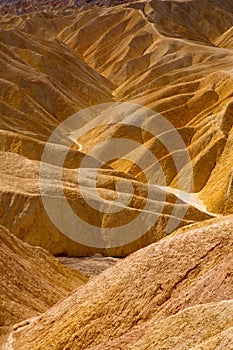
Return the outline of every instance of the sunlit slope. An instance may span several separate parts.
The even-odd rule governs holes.
[[[190,349],[207,342],[214,344],[232,334],[233,321],[232,314],[232,216],[227,218],[207,223],[200,223],[191,229],[184,229],[169,237],[138,251],[103,273],[46,312],[40,317],[32,322],[24,329],[20,329],[12,334],[14,348],[35,350],[53,347],[59,349],[65,346],[70,349],[146,349],[150,348],[161,349]],[[213,345],[203,349],[216,349]]]
[[[87,63],[117,85],[113,93],[117,101],[129,101],[150,107],[170,121],[179,131],[187,144],[194,166],[194,192],[203,191],[202,198],[210,210],[223,211],[230,211],[230,207],[224,204],[232,164],[231,155],[228,150],[231,144],[233,79],[232,74],[233,56],[231,48],[231,27],[233,23],[232,3],[208,2],[192,1],[188,2],[148,1],[140,5],[132,4],[105,10],[95,9],[79,15],[73,24],[62,30],[58,37],[84,58]],[[144,175],[124,161],[120,160],[113,167],[129,172],[141,180]],[[162,153],[157,154],[168,174],[173,167],[171,157]],[[177,181],[171,174],[168,184],[177,187]],[[130,157],[136,160],[144,155],[136,152]],[[101,136],[102,140],[109,135],[109,131],[105,130]],[[156,166],[151,164],[151,177],[156,171]],[[147,147],[152,148],[156,141],[150,140]],[[208,181],[216,167],[213,180]],[[93,134],[91,143],[95,143]],[[216,191],[212,191],[214,182]],[[113,135],[118,135],[117,129]],[[96,141],[100,138],[98,133]]]
[[[60,264],[54,257],[44,250],[38,247],[32,247],[25,243],[19,240],[1,225],[0,230],[0,238],[1,236],[0,247],[1,291],[0,314],[0,326],[9,326],[28,318],[36,316],[45,311],[53,305],[60,299],[64,297],[79,286],[87,282],[87,278],[78,272],[67,268]]]
[[[75,219],[70,220],[66,213],[59,194],[58,170],[56,166],[47,164],[46,185],[44,199],[54,208],[53,212],[57,214],[57,218],[61,218],[71,225],[67,236],[61,234],[59,230],[49,218],[41,198],[39,177],[40,165],[39,161],[30,160],[20,155],[4,151],[0,155],[1,163],[1,174],[0,181],[2,210],[0,220],[0,224],[6,226],[19,238],[33,245],[40,245],[54,254],[66,254],[75,256],[90,255],[97,251],[109,256],[124,256],[165,236],[167,226],[172,227],[182,226],[198,221],[210,218],[211,214],[206,213],[204,208],[190,198],[190,203],[178,199],[178,194],[170,192],[169,188],[162,189],[154,185],[146,185],[127,175],[122,172],[106,169],[99,170],[96,185],[97,193],[91,185],[95,180],[95,169],[91,168],[84,169],[85,173],[81,182],[77,183],[77,169],[63,169],[63,191],[73,211],[84,223],[76,223],[76,231],[71,231]],[[92,245],[87,239],[90,229],[84,227],[85,222],[100,228],[103,241],[103,245],[99,247],[99,241],[93,236]],[[115,228],[129,224],[141,216],[138,224],[131,225],[129,229],[125,229],[123,236],[114,240],[108,232],[108,228]],[[117,183],[119,179],[123,184],[121,197],[128,205],[117,212],[109,213],[110,209],[120,209],[120,203],[114,202],[119,194],[117,190]],[[128,187],[133,186],[133,197],[129,200]],[[95,203],[96,209],[90,206],[91,202]],[[146,198],[150,190],[150,199]],[[63,210],[59,212],[59,208],[63,206]],[[84,193],[86,200],[82,198]],[[82,193],[79,187],[82,186]]]
[[[1,98],[0,103],[1,123],[0,127],[1,137],[1,150],[17,151],[23,143],[27,143],[30,137],[30,143],[34,144],[32,152],[38,148],[38,143],[46,141],[59,122],[68,117],[75,112],[92,104],[112,101],[111,90],[112,84],[95,72],[73,53],[53,36],[52,40],[43,39],[43,35],[30,34],[20,29],[11,28],[0,31],[0,38],[1,52],[0,56],[1,72]],[[31,156],[40,159],[41,153]]]
[[[74,143],[64,165],[72,179],[67,187],[68,198],[73,198],[73,208],[80,208],[80,195],[76,185],[75,169],[79,167],[87,152],[102,141],[118,138],[133,139],[140,146],[128,151],[118,159],[111,159],[98,174],[105,200],[117,198],[116,187],[117,179],[123,179],[127,183],[134,183],[139,190],[129,210],[131,217],[143,211],[146,195],[146,183],[165,193],[164,210],[161,219],[145,237],[117,250],[103,249],[104,254],[124,255],[164,236],[166,224],[170,217],[175,220],[180,218],[178,198],[188,209],[187,216],[181,219],[180,226],[205,219],[214,213],[232,213],[232,171],[233,79],[232,74],[233,56],[231,47],[232,1],[222,5],[220,1],[205,2],[197,1],[182,2],[157,0],[131,3],[112,7],[95,7],[86,11],[74,11],[65,17],[55,13],[34,13],[29,15],[1,17],[0,46],[1,93],[0,102],[0,146],[2,162],[1,191],[3,195],[3,207],[1,221],[17,235],[33,244],[39,244],[53,252],[85,255],[93,252],[94,248],[83,247],[64,236],[54,227],[43,210],[35,209],[42,207],[38,184],[39,180],[39,161],[48,138],[58,125],[72,114],[87,107],[113,101],[134,103],[151,108],[176,128],[188,151],[193,164],[193,185],[186,175],[187,167],[177,170],[174,160],[180,149],[167,149],[166,144],[173,135],[170,131],[164,133],[162,142],[157,135],[130,125],[126,127],[118,124],[97,128],[80,136],[78,144]],[[105,228],[125,220],[106,214],[95,213],[90,217],[96,225]],[[136,165],[146,159],[146,150],[150,150],[157,160],[148,162],[143,169]],[[75,130],[66,130],[60,134],[59,144],[66,146],[68,134]],[[89,181],[87,188],[88,196],[95,201],[95,196]],[[190,202],[184,200],[185,191],[195,193],[190,196]],[[87,170],[87,178],[95,179],[93,171]],[[148,119],[144,125],[154,125],[154,119]],[[56,166],[56,161],[52,156],[48,163]],[[21,175],[17,177],[14,170],[18,167]],[[57,181],[52,170],[51,182]],[[180,178],[184,179],[182,189],[179,182]],[[102,154],[110,151],[103,147]],[[19,214],[14,221],[15,211]],[[12,199],[17,192],[17,200]],[[177,189],[183,190],[180,195]]]

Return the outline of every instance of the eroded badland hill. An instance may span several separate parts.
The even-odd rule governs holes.
[[[0,187],[0,252],[1,286],[0,319],[3,336],[1,341],[3,349],[47,350],[52,349],[121,350],[199,350],[233,349],[233,275],[232,271],[233,195],[233,1],[209,0],[171,1],[153,0],[131,1],[25,1],[3,1],[0,5]],[[90,256],[96,253],[125,259],[89,280],[77,271],[62,266],[53,255]]]

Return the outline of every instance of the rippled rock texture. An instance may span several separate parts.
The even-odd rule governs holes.
[[[232,251],[233,240],[232,229],[232,216],[221,219],[215,219],[209,222],[195,224],[189,229],[181,229],[171,236],[138,251],[93,279],[73,293],[69,297],[58,303],[48,311],[34,320],[25,328],[15,330],[11,335],[13,342],[14,349],[28,349],[32,350],[45,349],[122,349],[200,349],[224,349],[224,344],[232,344],[233,311],[232,298],[233,294]]]
[[[1,93],[0,107],[1,121],[0,131],[1,137],[0,153],[1,161],[0,187],[1,195],[1,212],[0,223],[21,239],[33,245],[40,245],[54,254],[89,255],[98,252],[105,255],[124,256],[163,237],[173,230],[166,230],[169,219],[181,226],[222,214],[232,214],[232,93],[233,89],[232,66],[233,62],[231,32],[233,21],[231,0],[224,4],[217,0],[202,2],[198,0],[186,2],[152,0],[148,1],[125,3],[112,7],[95,7],[80,11],[75,9],[67,16],[56,14],[36,12],[19,16],[7,15],[1,17],[0,45]],[[110,127],[98,128],[82,135],[67,156],[63,171],[66,197],[74,210],[82,219],[103,230],[102,237],[106,242],[100,247],[91,246],[82,241],[74,242],[50,221],[42,203],[39,188],[39,171],[41,157],[46,143],[56,127],[70,116],[90,106],[113,102],[135,104],[149,108],[155,113],[155,119],[145,120],[144,125],[154,126],[157,112],[177,129],[189,154],[193,167],[192,186],[185,174],[185,166],[178,171],[173,158],[180,155],[177,149],[167,149],[167,141],[172,138],[166,130],[164,143],[154,135],[130,125],[126,127],[114,124]],[[124,186],[121,195],[123,201],[127,201],[129,185],[134,187],[134,197],[121,216],[93,210],[82,198],[77,182],[77,170],[86,154],[98,143],[116,138],[133,139],[139,146],[104,165],[98,172],[97,186],[100,196],[96,198],[92,185],[96,172],[87,167],[83,182],[87,198],[101,208],[103,198],[108,209],[116,204],[105,202],[117,198],[117,184],[120,179]],[[140,234],[116,247],[112,245],[107,230],[126,223],[144,211],[148,190],[152,193],[151,208],[163,207],[160,220],[154,220],[155,209],[145,221],[156,221],[146,232],[142,231],[143,222],[137,226]],[[50,188],[57,182],[54,156],[48,160],[50,182],[47,193],[56,203],[56,196]],[[145,165],[143,169],[135,165],[146,158],[147,149],[158,159]],[[59,143],[65,145],[73,129],[61,133]],[[192,194],[188,201],[178,189]],[[179,189],[179,178],[183,173],[183,187]],[[82,234],[81,229],[77,227],[77,235]],[[102,154],[108,151],[103,147]]]
[[[168,1],[157,0],[121,2],[115,1],[64,1],[25,1],[1,3],[0,11],[0,239],[1,298],[0,307],[1,344],[4,350],[189,350],[223,350],[233,348],[233,235],[233,71],[233,1],[212,0]],[[77,271],[61,265],[50,253],[67,258],[81,256],[80,268],[92,275],[109,265],[114,265],[89,280]]]

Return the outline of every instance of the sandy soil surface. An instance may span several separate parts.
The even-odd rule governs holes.
[[[89,277],[93,277],[93,276],[97,275],[103,271],[114,265],[120,260],[123,260],[119,258],[108,257],[104,257],[101,255],[97,254],[90,257],[59,257],[57,258],[61,261],[60,262],[67,266],[78,270],[85,275]]]

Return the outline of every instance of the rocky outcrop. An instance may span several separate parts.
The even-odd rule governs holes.
[[[232,47],[233,1],[211,0],[169,0],[115,1],[100,0],[86,1],[25,1],[3,1],[0,6],[0,218],[0,259],[1,281],[0,323],[1,331],[0,345],[6,350],[144,350],[149,349],[162,350],[223,350],[233,348],[233,237],[232,233],[233,215],[233,98]],[[50,253],[84,257],[99,254],[126,258],[87,281],[86,277],[61,265]],[[79,265],[91,275],[103,269],[92,256],[90,266]]]
[[[232,301],[224,301],[217,303],[204,304],[195,306],[187,309],[177,314],[162,321],[155,323],[138,342],[134,342],[125,348],[128,350],[144,350],[152,348],[156,350],[165,349],[172,349],[176,350],[181,349],[190,349],[217,350],[231,348],[233,344],[232,339],[233,330],[232,323],[232,310],[233,302]]]
[[[99,6],[112,6],[117,5],[120,3],[129,2],[133,0],[126,0],[128,1],[122,0],[40,0],[39,2],[35,0],[2,0],[0,6],[0,15],[21,15],[33,13],[38,12],[47,12],[51,14],[58,14],[67,16],[73,14],[77,9],[81,8],[82,10],[86,10],[91,7],[98,5]]]
[[[58,35],[67,45],[84,57],[87,63],[117,85],[113,94],[115,99],[122,101],[131,101],[151,108],[158,112],[172,123],[179,131],[185,140],[192,159],[194,171],[194,192],[201,192],[201,197],[210,211],[223,212],[225,193],[232,162],[228,156],[231,143],[232,123],[232,92],[233,84],[231,67],[233,60],[232,53],[226,43],[224,47],[221,43],[224,36],[230,37],[231,28],[233,24],[232,3],[229,3],[228,12],[220,3],[193,1],[188,2],[150,1],[145,3],[144,9],[134,8],[134,5],[122,8],[118,7],[105,14],[101,15],[101,10],[95,10],[96,16],[90,14],[86,17],[81,13],[73,24]],[[167,172],[171,172],[172,166],[172,160],[160,151],[155,155],[160,157],[160,162]],[[113,166],[131,173],[133,169],[124,161],[120,161]],[[220,16],[222,20],[218,26],[213,26],[209,17],[209,12],[214,13],[215,18]],[[166,182],[173,187],[178,185],[173,177]],[[130,155],[134,161],[138,160],[138,151]],[[101,16],[104,26],[99,26],[98,16]],[[152,165],[148,172],[156,173],[156,168]],[[94,35],[88,37],[88,31],[95,31]],[[135,175],[141,180],[140,172]],[[89,18],[92,18],[90,30]],[[153,150],[150,139],[149,147]],[[155,142],[154,149],[159,146]],[[200,8],[197,12],[193,8]],[[103,137],[107,137],[107,130]],[[205,30],[202,29],[205,22]]]
[[[0,309],[0,327],[6,327],[29,318],[34,317],[45,311],[67,295],[73,290],[85,283],[89,279],[77,271],[65,267],[54,257],[42,248],[36,247],[32,247],[18,239],[2,226],[0,226],[0,263],[1,279],[0,290],[1,294]]]
[[[63,348],[76,349],[146,349],[152,347],[156,349],[185,349],[196,348],[213,349],[216,343],[221,350],[225,341],[231,342],[230,334],[232,334],[233,321],[232,314],[233,279],[232,266],[232,248],[233,244],[232,227],[232,216],[220,219],[216,219],[205,223],[195,224],[189,229],[182,228],[169,237],[138,251],[93,279],[87,284],[34,320],[23,329],[19,328],[12,333],[10,338],[14,349],[28,349],[33,350],[49,348],[59,349]]]
[[[1,17],[0,46],[1,81],[0,118],[2,172],[0,190],[2,203],[0,222],[20,238],[32,244],[40,245],[55,254],[88,255],[98,252],[108,255],[124,256],[165,236],[176,228],[220,214],[232,214],[232,92],[233,86],[232,69],[231,28],[233,24],[233,5],[231,0],[224,4],[219,1],[161,1],[126,2],[113,7],[94,6],[82,11],[75,11],[68,16],[34,11],[29,15]],[[84,221],[102,230],[100,238],[106,242],[100,247],[83,242],[75,242],[68,228],[65,233],[52,224],[43,206],[39,190],[39,162],[48,139],[58,125],[72,115],[94,105],[124,102],[150,108],[155,115],[146,117],[143,127],[137,128],[133,123],[135,115],[130,112],[122,121],[131,120],[133,125],[114,123],[114,112],[106,107],[113,125],[91,127],[91,112],[87,119],[86,128],[90,126],[88,133],[82,128],[78,139],[72,136],[77,131],[74,126],[61,131],[57,140],[58,153],[68,145],[71,138],[73,143],[64,163],[64,182],[65,194],[74,212],[79,214]],[[91,166],[86,167],[83,184],[89,203],[95,203],[97,210],[93,210],[82,197],[76,181],[76,171],[87,153],[102,142],[121,138],[134,141],[137,145],[119,156],[103,163],[98,171],[97,192],[92,188],[96,173]],[[167,147],[174,137],[170,130],[162,130],[161,135],[154,135],[152,131],[156,126],[157,112],[174,127],[191,159],[193,174],[189,175],[187,164],[177,170],[176,159],[182,160],[183,155],[179,147]],[[147,215],[132,232],[125,230],[125,236],[133,234],[131,241],[122,242],[117,248],[113,247],[111,234],[106,231],[128,222],[143,212]],[[135,192],[131,202],[122,215],[113,215],[107,211],[101,211],[104,199],[104,208],[116,208],[119,204],[113,203],[118,196],[117,185],[119,181],[125,186],[120,196],[125,204],[129,196],[128,187],[133,187]],[[45,191],[55,203],[56,175],[56,157],[52,156],[47,161],[51,166],[49,171],[50,181]],[[159,220],[143,233],[146,223],[154,220],[161,205],[163,209]],[[148,190],[152,195],[149,211],[144,210]],[[101,158],[110,153],[107,145],[99,151]],[[76,225],[77,235],[85,235],[87,231]],[[64,216],[62,223],[70,221],[60,211],[58,217]],[[154,160],[145,161],[149,150]],[[168,221],[178,223],[167,230]],[[15,171],[17,165],[20,176],[16,176]],[[91,156],[90,165],[97,157]],[[182,187],[178,180],[182,177]]]
[[[1,203],[2,210],[0,223],[8,227],[16,236],[32,245],[39,245],[56,255],[63,254],[74,256],[92,255],[96,252],[111,256],[124,256],[152,242],[160,239],[166,235],[166,230],[169,220],[173,218],[175,224],[180,214],[178,225],[183,226],[193,222],[210,218],[211,214],[207,213],[193,201],[193,205],[179,199],[178,195],[153,185],[150,188],[152,198],[149,202],[147,212],[142,212],[147,200],[148,186],[134,180],[123,173],[109,169],[103,169],[99,171],[97,185],[100,196],[94,192],[90,180],[95,181],[95,170],[90,168],[85,169],[86,177],[82,177],[82,183],[77,184],[77,169],[63,169],[64,191],[71,207],[78,217],[99,227],[105,240],[103,247],[98,247],[99,242],[93,240],[93,247],[85,245],[87,231],[82,232],[82,229],[76,228],[76,240],[70,240],[69,236],[62,235],[57,227],[51,222],[41,199],[39,177],[40,165],[39,161],[35,162],[17,154],[9,152],[1,152],[0,157],[1,176],[0,181],[2,190]],[[108,227],[118,227],[119,222],[125,225],[136,219],[140,214],[143,220],[150,220],[155,224],[143,234],[144,227],[132,225],[131,231],[126,233],[115,247],[111,245],[111,236],[104,237]],[[56,182],[58,181],[57,168],[51,165],[48,167],[49,181],[44,199],[56,210],[59,200]],[[127,187],[131,184],[134,188],[134,195],[127,209],[109,215],[109,209],[118,207],[118,203],[113,202],[117,194],[117,183],[119,179],[124,185],[121,195],[123,200],[128,201]],[[89,205],[90,201],[95,201],[98,208],[105,204],[105,215]],[[161,214],[158,219],[157,211],[161,207]],[[65,214],[63,220],[70,222]],[[171,216],[174,209],[177,217]],[[79,186],[85,187],[81,192]],[[9,209],[7,216],[5,207]],[[86,200],[82,199],[84,192]],[[15,175],[16,165],[18,170]]]

